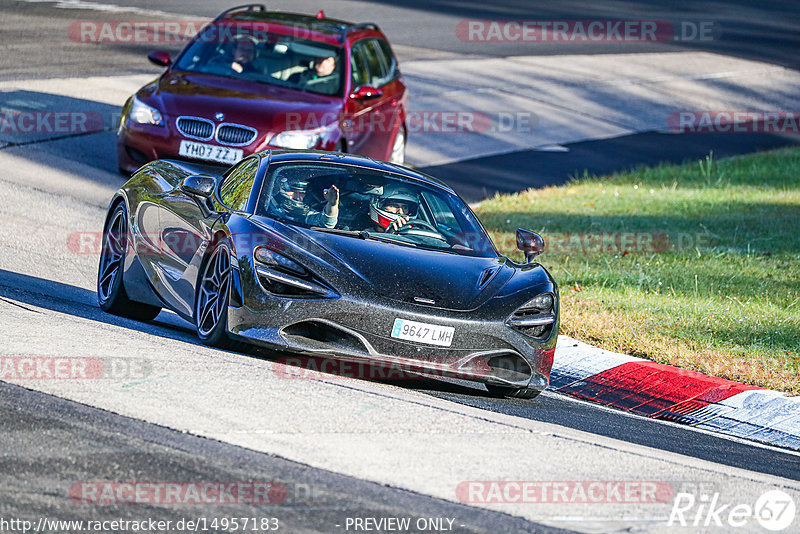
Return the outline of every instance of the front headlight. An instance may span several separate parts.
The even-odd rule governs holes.
[[[164,124],[161,112],[156,108],[146,105],[134,96],[128,116],[134,122],[140,124],[149,124],[161,126]]]
[[[524,334],[537,338],[543,338],[547,336],[556,320],[555,313],[555,299],[553,293],[542,293],[524,304],[515,311],[507,320],[508,325]]]
[[[276,134],[269,143],[274,146],[291,149],[310,149],[316,146],[321,138],[321,133],[317,130],[306,131],[298,130],[296,131],[287,131]]]
[[[271,145],[291,149],[311,149],[317,146],[324,135],[329,134],[337,127],[337,122],[330,123],[332,124],[309,130],[288,130],[277,134],[273,136],[269,143]]]
[[[282,270],[296,276],[305,277],[309,274],[306,269],[294,261],[282,255],[263,246],[259,246],[254,249],[253,257],[258,262],[268,266]]]
[[[255,260],[255,268],[256,276],[260,286],[269,293],[283,297],[299,297],[303,298],[322,297],[334,297],[335,293],[329,288],[318,282],[308,270],[296,262],[264,246],[259,246],[254,249],[253,256]]]

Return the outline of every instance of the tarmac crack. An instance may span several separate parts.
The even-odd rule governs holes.
[[[0,301],[2,301],[6,303],[23,309],[27,311],[39,314],[43,313],[39,311],[31,308],[29,308],[23,305],[2,297],[0,297]]]

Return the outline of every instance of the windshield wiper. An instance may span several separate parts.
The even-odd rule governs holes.
[[[383,242],[395,244],[407,245],[416,248],[419,246],[415,243],[401,239],[392,238],[382,234],[377,234],[365,231],[361,233],[363,233],[365,239],[371,239]],[[393,233],[388,235],[394,235]]]
[[[367,232],[363,231],[347,230],[334,228],[311,226],[310,229],[312,230],[340,235],[345,235],[362,239],[367,239]]]

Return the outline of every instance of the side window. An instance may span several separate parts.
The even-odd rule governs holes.
[[[387,41],[380,39],[373,40],[376,44],[379,52],[387,69],[387,78],[385,84],[395,79],[399,76],[399,73],[396,58],[395,58]]]
[[[370,79],[366,61],[364,57],[364,47],[365,41],[360,41],[354,45],[351,51],[351,70],[352,88],[355,89],[363,85],[368,85]]]
[[[384,64],[380,47],[376,44],[375,39],[365,39],[356,43],[353,47],[354,56],[357,51],[362,62],[363,60],[363,68],[365,72],[364,81],[353,87],[366,84],[378,88],[386,84],[388,80],[388,67]]]
[[[424,191],[423,196],[431,210],[432,214],[437,225],[444,225],[455,231],[461,228],[452,211],[445,201],[434,194],[432,194]]]
[[[241,163],[225,178],[220,186],[219,193],[219,197],[223,204],[232,209],[238,211],[244,211],[257,174],[259,159],[257,156],[246,160]]]

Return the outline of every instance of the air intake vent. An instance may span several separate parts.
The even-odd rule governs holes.
[[[177,127],[180,133],[187,137],[198,139],[207,140],[212,138],[214,133],[214,125],[210,120],[192,117],[179,117],[177,120]]]
[[[484,271],[481,276],[478,283],[478,288],[482,288],[490,281],[493,276],[499,269],[497,268],[489,268]]]
[[[246,126],[230,124],[223,124],[218,127],[217,134],[217,139],[220,143],[243,146],[252,143],[255,139],[257,135],[257,130]]]

